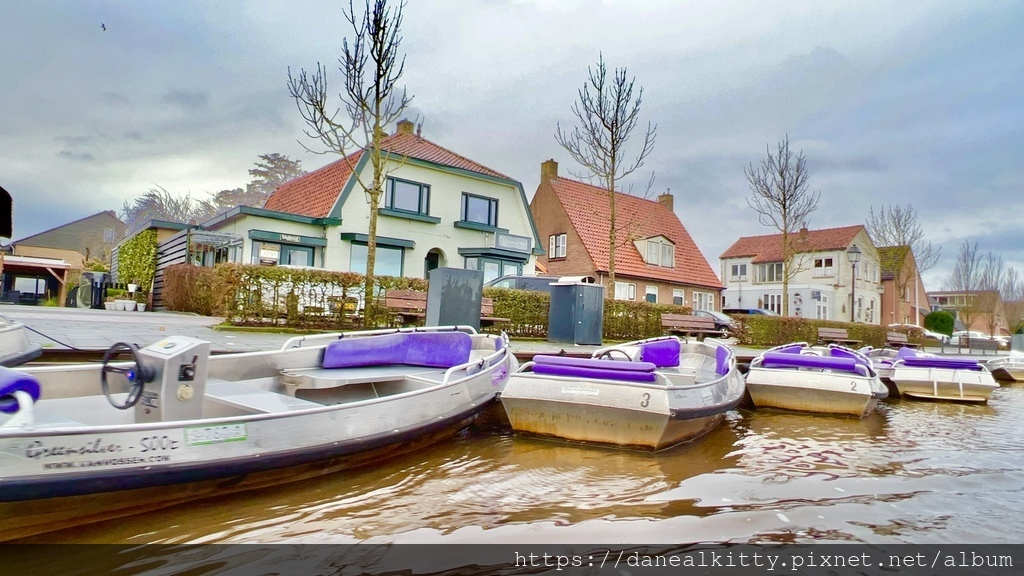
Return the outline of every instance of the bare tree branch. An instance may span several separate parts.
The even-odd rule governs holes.
[[[772,227],[782,234],[783,279],[782,314],[788,317],[788,283],[803,267],[802,262],[795,262],[794,256],[798,253],[801,240],[799,230],[806,225],[810,214],[817,208],[820,192],[808,190],[809,174],[806,165],[806,160],[802,151],[794,155],[790,149],[788,135],[778,143],[775,153],[766,145],[766,156],[757,167],[752,163],[743,170],[753,195],[747,199],[748,205],[757,212],[759,221],[764,226]]]
[[[931,242],[924,240],[924,230],[918,222],[916,210],[909,204],[905,206],[896,205],[888,207],[882,205],[877,214],[871,206],[866,224],[867,231],[875,245],[879,247],[909,246],[913,253],[918,272],[922,273],[934,267],[940,255],[941,249],[933,246]]]
[[[635,79],[628,79],[626,68],[616,68],[609,79],[602,53],[596,67],[588,67],[589,78],[578,92],[578,101],[573,104],[572,110],[579,123],[570,130],[564,132],[560,124],[556,126],[556,140],[587,172],[582,178],[597,182],[608,194],[610,214],[609,251],[609,283],[614,290],[616,249],[619,245],[615,195],[617,183],[644,165],[644,161],[652,151],[656,137],[656,126],[648,123],[640,150],[633,159],[626,159],[626,144],[638,123],[644,88],[639,87],[637,97],[633,98]]]

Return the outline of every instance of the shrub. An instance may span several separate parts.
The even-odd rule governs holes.
[[[847,329],[849,338],[861,341],[861,346],[881,347],[885,345],[888,329],[884,326],[790,317],[758,315],[733,315],[734,327],[733,335],[737,337],[739,344],[762,347],[772,347],[792,342],[807,342],[814,345],[818,340],[817,329],[822,327]]]
[[[190,312],[208,316],[224,314],[224,296],[228,288],[221,282],[215,269],[187,264],[176,264],[168,267],[164,272],[163,302],[167,309],[174,311]]]
[[[483,296],[493,299],[495,317],[506,318],[510,321],[494,325],[489,330],[493,332],[504,331],[511,337],[546,338],[550,303],[550,294],[547,292],[498,288],[484,288]]]
[[[152,286],[157,261],[157,235],[156,230],[146,230],[122,243],[118,248],[118,282],[135,284],[147,290]]]
[[[952,335],[955,323],[955,319],[949,311],[939,310],[929,313],[924,320],[924,328],[936,332],[947,335]]]

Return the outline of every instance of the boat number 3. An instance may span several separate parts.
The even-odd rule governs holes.
[[[642,396],[642,401],[641,399],[640,406],[643,407],[648,407],[650,398],[650,394],[645,392]]]

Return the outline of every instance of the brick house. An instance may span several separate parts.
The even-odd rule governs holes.
[[[881,302],[882,322],[888,324],[896,323],[923,326],[925,316],[930,312],[929,299],[917,269],[916,262],[909,246],[877,247],[882,272],[881,276],[883,289]]]
[[[540,239],[546,243],[546,254],[537,259],[549,274],[561,276],[592,276],[604,287],[606,298],[687,305],[697,309],[717,310],[723,286],[674,212],[673,197],[670,193],[663,194],[655,201],[616,192],[616,207],[620,244],[616,250],[615,287],[608,286],[610,218],[610,209],[606,191],[592,185],[558,176],[558,164],[552,159],[541,164],[541,180],[530,206]]]

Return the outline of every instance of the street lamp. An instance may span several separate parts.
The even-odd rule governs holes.
[[[855,321],[854,315],[855,297],[855,274],[857,263],[859,262],[862,252],[854,243],[847,251],[848,257],[851,264],[851,302],[850,319],[851,323]]]

